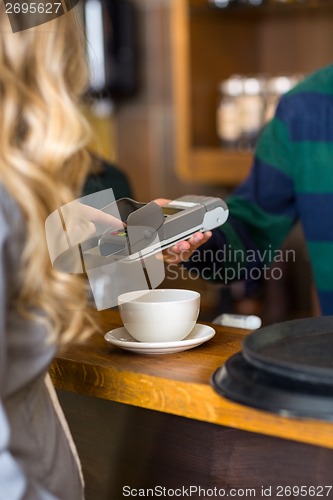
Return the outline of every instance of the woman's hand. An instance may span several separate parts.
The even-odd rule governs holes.
[[[96,229],[99,227],[98,235],[106,229],[120,229],[126,226],[121,220],[94,207],[79,202],[75,202],[61,208],[66,228],[72,246],[78,244],[96,235]]]
[[[84,225],[77,225],[74,232],[76,237],[72,234],[72,239],[75,239],[79,242],[94,235],[96,230],[95,223],[101,224],[107,227],[118,228],[122,228],[126,225],[121,220],[98,209],[82,204],[77,205],[80,215],[84,221]],[[212,234],[210,230],[204,233],[198,232],[191,235],[189,239],[179,242],[164,251],[163,252],[163,260],[167,263],[173,263],[178,264],[189,259],[195,250],[208,241]],[[171,200],[165,199],[156,199],[155,202],[161,206],[165,205]]]
[[[84,219],[84,220],[93,224],[96,223],[102,224],[108,227],[120,229],[126,226],[120,219],[101,210],[85,204],[81,203],[79,205],[78,203],[80,214]]]

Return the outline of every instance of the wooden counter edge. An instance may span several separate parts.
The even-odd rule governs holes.
[[[253,409],[231,402],[220,396],[209,386],[205,384],[192,383],[125,371],[120,372],[112,368],[104,369],[99,367],[98,371],[94,366],[63,359],[57,357],[52,364],[50,371],[51,377],[56,388],[81,394],[148,409],[238,429],[333,449],[333,428],[331,422],[284,417]]]

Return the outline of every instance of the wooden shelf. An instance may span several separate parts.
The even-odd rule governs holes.
[[[188,162],[186,165],[180,165],[178,171],[180,176],[185,180],[194,180],[198,182],[207,183],[222,184],[226,186],[234,186],[240,183],[246,176],[250,169],[252,157],[252,153],[247,153],[228,151],[217,148],[198,148],[193,148],[189,151]]]
[[[313,0],[297,5],[268,5],[264,7],[239,7],[220,9],[209,6],[206,0],[173,0],[171,26],[173,89],[175,116],[175,166],[178,176],[185,181],[235,187],[246,177],[251,165],[251,154],[247,154],[223,150],[220,146],[216,131],[215,121],[219,82],[233,74],[264,74],[309,73],[332,62],[331,48],[333,44],[333,2],[329,0]]]

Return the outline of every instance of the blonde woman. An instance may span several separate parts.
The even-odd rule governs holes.
[[[44,223],[49,214],[79,195],[87,170],[84,148],[88,137],[88,128],[78,110],[77,101],[86,84],[86,71],[83,42],[75,16],[75,9],[57,19],[39,27],[13,33],[1,6],[0,19],[0,317],[0,498],[7,500],[49,500],[53,499],[76,500],[83,498],[83,489],[78,466],[45,384],[49,364],[59,348],[69,342],[82,340],[92,333],[94,324],[87,302],[87,289],[78,276],[60,273],[51,266],[45,238]]]

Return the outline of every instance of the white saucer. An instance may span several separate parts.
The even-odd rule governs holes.
[[[211,339],[216,333],[212,327],[197,323],[189,335],[184,339],[180,341],[166,342],[154,342],[156,343],[140,342],[136,341],[127,331],[124,327],[118,328],[106,333],[104,337],[110,343],[123,349],[142,354],[168,354],[175,353],[191,349]]]

